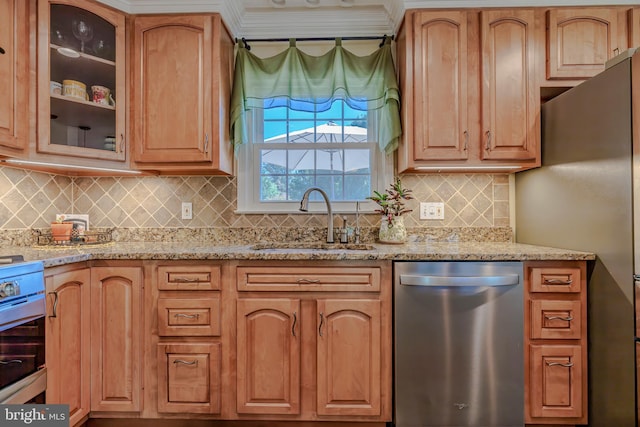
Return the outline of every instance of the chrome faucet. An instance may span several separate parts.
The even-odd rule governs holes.
[[[310,192],[317,191],[323,196],[327,207],[328,220],[327,218],[327,234],[326,243],[334,243],[333,226],[333,217],[331,204],[329,199],[327,195],[322,189],[315,187],[311,187],[306,190],[303,196],[301,201],[299,210],[303,212],[308,212],[308,206]]]

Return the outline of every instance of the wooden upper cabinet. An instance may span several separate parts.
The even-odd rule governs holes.
[[[125,64],[125,14],[93,2],[70,0],[39,0],[38,5],[38,66],[37,152],[42,153],[91,159],[73,163],[89,166],[127,167],[127,130],[126,126],[127,90]],[[99,86],[108,89],[110,93],[102,103],[93,93],[93,88]],[[57,83],[63,86],[55,89],[49,82]]]
[[[0,0],[0,142],[0,155],[16,155],[26,148],[28,137],[28,95],[29,83],[28,79],[29,37],[27,2],[20,0]]]
[[[626,46],[619,42],[618,23],[618,9],[614,7],[604,8],[555,8],[547,11],[546,21],[547,35],[547,79],[585,79],[593,76],[604,70],[606,61],[621,52]]]
[[[633,8],[628,11],[628,48],[635,48],[640,47],[640,9],[639,7]]]
[[[531,166],[539,166],[540,154],[538,141],[539,129],[539,96],[536,92],[534,20],[534,11],[527,9],[481,11],[480,17],[481,23],[482,68],[481,72],[482,90],[482,160],[508,160],[532,162]]]
[[[133,66],[133,103],[134,159],[138,169],[156,169],[167,172],[197,170],[228,174],[232,172],[232,151],[228,129],[228,114],[231,85],[231,73],[233,65],[233,43],[218,15],[165,15],[135,17],[134,21],[132,58]]]
[[[402,106],[403,135],[398,152],[398,172],[432,171],[502,171],[506,168],[511,171],[540,166],[539,133],[539,96],[537,92],[535,29],[535,11],[531,9],[491,9],[487,10],[460,10],[442,11],[412,10],[407,12],[404,23],[398,34],[397,44],[399,81],[403,95]]]
[[[468,106],[467,91],[468,72],[467,67],[467,13],[463,11],[422,11],[413,15],[413,38],[415,55],[413,91],[416,101],[414,105],[415,126],[413,147],[415,160],[462,160],[468,158],[469,129],[467,110]]]

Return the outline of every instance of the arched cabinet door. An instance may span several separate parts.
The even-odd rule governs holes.
[[[242,414],[300,414],[300,385],[301,332],[300,299],[285,299],[256,298],[237,300],[237,413]]]
[[[47,305],[46,330],[46,354],[47,380],[46,403],[51,404],[69,404],[69,424],[74,425],[81,421],[89,412],[90,386],[90,268],[82,269],[58,273],[46,277]]]
[[[618,43],[618,13],[617,8],[580,8],[570,9],[556,8],[548,10],[546,15],[547,27],[547,78],[551,80],[560,79],[584,79],[592,77],[604,70],[606,61],[627,48]]]
[[[133,85],[133,156],[137,169],[150,169],[168,171],[186,171],[200,170],[225,174],[231,174],[233,160],[228,128],[228,112],[233,64],[233,42],[218,14],[194,15],[160,15],[135,17],[133,27]]]
[[[143,274],[142,267],[108,267],[92,267],[91,276],[91,375],[91,411],[139,412],[142,408],[142,351],[141,347],[142,337],[142,296]]]
[[[534,11],[530,9],[498,10],[482,11],[480,15],[481,37],[482,127],[481,135],[482,139],[481,158],[485,160],[510,160],[519,161],[534,160],[539,157],[538,140],[538,122],[539,98],[536,94],[535,54],[534,35]]]
[[[463,11],[422,11],[413,15],[413,36],[415,52],[413,94],[415,96],[414,111],[416,119],[413,124],[414,128],[414,160],[463,160],[469,157],[469,137],[467,85],[469,79],[467,65],[467,13]]]
[[[317,349],[317,415],[368,415],[373,416],[381,414],[381,386],[382,382],[381,359],[381,312],[379,300],[326,300],[322,299],[317,301],[317,320],[318,324]]]

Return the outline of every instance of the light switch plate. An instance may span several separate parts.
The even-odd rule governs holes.
[[[192,203],[190,202],[182,202],[181,218],[184,219],[192,219],[193,215],[192,207]]]
[[[444,203],[440,202],[420,202],[420,220],[433,220],[444,219]]]

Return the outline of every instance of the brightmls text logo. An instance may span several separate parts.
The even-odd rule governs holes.
[[[3,427],[31,426],[46,427],[69,427],[69,405],[54,405],[32,404],[26,404],[24,405],[0,405],[0,425]]]

